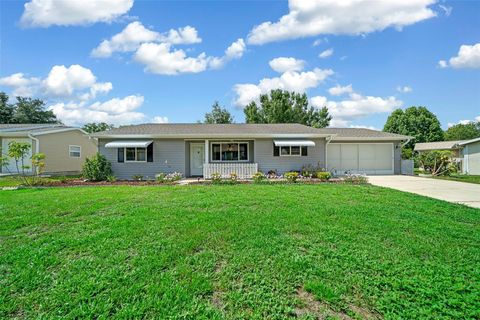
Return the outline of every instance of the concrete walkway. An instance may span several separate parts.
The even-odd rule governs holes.
[[[406,176],[397,176],[369,176],[369,182],[374,185],[380,186],[417,194],[450,202],[463,204],[475,208],[480,208],[480,184],[475,184],[420,177]]]

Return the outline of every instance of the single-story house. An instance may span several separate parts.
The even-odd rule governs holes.
[[[411,137],[367,129],[339,128],[318,129],[298,124],[142,124],[122,127],[91,135],[98,140],[98,150],[111,162],[114,175],[120,179],[130,179],[134,176],[139,175],[152,179],[158,173],[180,172],[188,177],[201,177],[208,178],[215,172],[225,175],[235,172],[241,177],[247,177],[259,171],[266,173],[274,170],[279,174],[294,170],[300,170],[305,165],[312,165],[342,174],[347,172],[373,174],[401,174],[401,146]]]
[[[25,165],[31,166],[31,155],[37,153],[45,153],[45,164],[44,173],[51,174],[63,174],[76,173],[80,172],[85,159],[95,154],[97,150],[97,145],[96,140],[89,137],[87,133],[79,128],[65,126],[60,124],[0,124],[0,146],[2,154],[6,155],[8,153],[9,143],[13,141],[21,142],[25,142],[31,145],[29,155]],[[14,159],[10,159],[6,167],[0,168],[0,173],[16,173],[17,171]]]
[[[474,139],[468,140],[446,141],[423,143],[416,143],[414,150],[420,153],[435,150],[448,150],[453,152],[454,158],[460,165],[463,174],[480,175],[480,137]]]

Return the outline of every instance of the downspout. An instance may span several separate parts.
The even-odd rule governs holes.
[[[328,171],[328,162],[327,164],[328,158],[327,149],[328,145],[331,141],[333,139],[333,135],[331,135],[326,138],[325,151],[325,170]]]
[[[30,134],[28,134],[28,137],[31,139],[35,141],[35,153],[39,153],[40,148],[39,147],[39,140],[40,139],[36,138]]]

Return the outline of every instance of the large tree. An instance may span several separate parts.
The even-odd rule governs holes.
[[[399,109],[395,110],[388,118],[384,127],[383,131],[393,133],[412,136],[415,138],[404,147],[412,149],[415,143],[425,142],[442,141],[444,140],[443,131],[437,117],[425,107],[421,106],[420,107],[412,106],[405,110]]]
[[[309,107],[307,95],[278,89],[270,91],[270,94],[264,94],[260,95],[260,107],[256,102],[252,102],[244,108],[244,112],[247,123],[298,123],[318,128],[327,127],[332,119],[326,107],[318,109],[313,107]]]
[[[445,136],[445,140],[449,141],[458,140],[467,140],[476,138],[480,137],[480,121],[474,122],[473,121],[465,124],[457,124],[451,127],[446,130],[444,136]]]
[[[205,114],[205,116],[204,123],[209,124],[228,124],[233,123],[233,118],[229,111],[226,109],[221,107],[218,101],[215,101],[213,105],[212,106],[212,111],[208,113]]]
[[[89,133],[93,133],[98,132],[110,130],[114,128],[114,125],[108,124],[104,122],[99,122],[101,123],[88,123],[84,125],[82,129],[87,132]]]
[[[4,124],[11,123],[13,122],[14,109],[8,102],[9,98],[7,94],[3,92],[0,92],[0,123]]]
[[[17,124],[32,123],[36,124],[41,123],[59,123],[59,122],[52,110],[46,110],[45,106],[45,102],[39,99],[34,99],[26,97],[16,97],[17,101],[13,104],[8,104],[8,96],[2,92],[0,94],[0,123],[13,123]]]

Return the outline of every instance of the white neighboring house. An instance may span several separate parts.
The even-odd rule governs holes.
[[[48,174],[70,174],[79,173],[86,158],[95,154],[97,149],[97,143],[95,139],[90,138],[86,132],[79,128],[65,126],[60,124],[0,124],[0,148],[3,155],[7,155],[9,143],[13,141],[21,142],[25,142],[31,145],[30,153],[26,160],[25,165],[31,166],[31,154],[44,153],[46,158],[44,172]],[[11,159],[6,167],[0,168],[0,173],[5,174],[17,172],[15,160]]]

